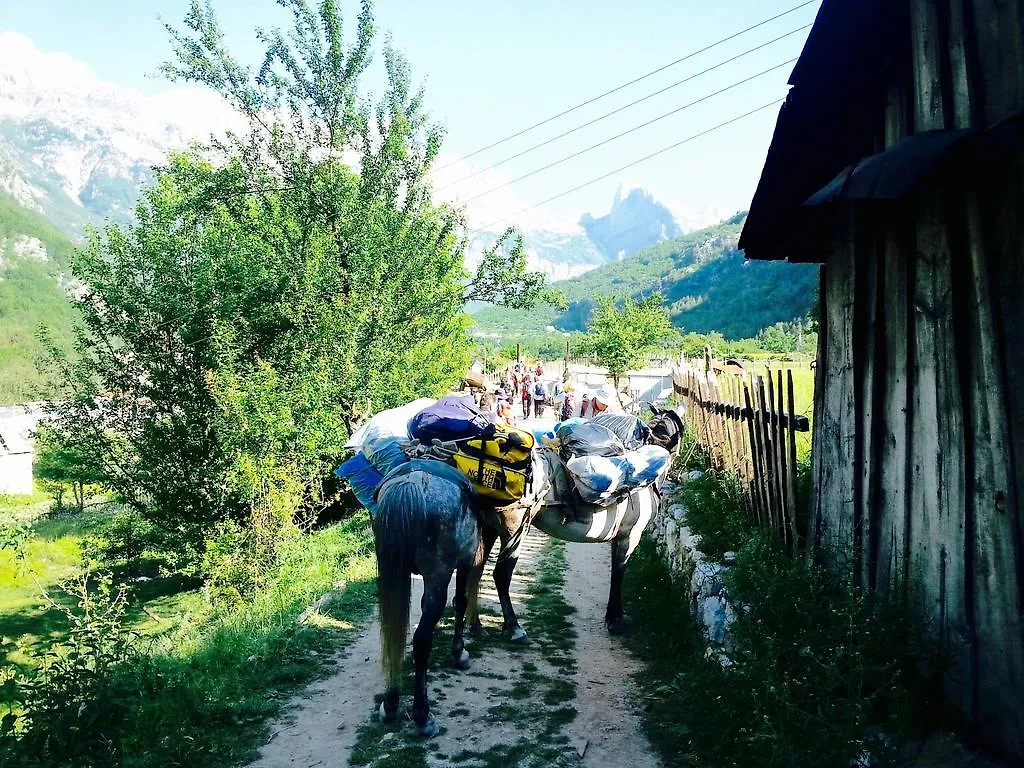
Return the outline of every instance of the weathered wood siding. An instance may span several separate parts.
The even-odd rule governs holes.
[[[956,660],[945,687],[986,744],[1024,758],[1024,527],[1019,500],[1024,487],[1024,224],[1024,157],[998,174],[972,180],[931,184],[915,198],[885,212],[854,210],[823,267],[823,306],[814,449],[814,505],[809,536],[827,551],[851,556],[853,574],[869,589],[902,590],[930,621]],[[911,0],[912,69],[906,75],[894,68],[881,136],[888,147],[913,130],[988,126],[1024,108],[1024,0]]]

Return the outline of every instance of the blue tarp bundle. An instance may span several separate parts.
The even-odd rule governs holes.
[[[344,462],[335,470],[335,474],[348,481],[360,503],[370,511],[371,516],[376,514],[375,493],[385,477],[374,467],[362,453],[356,453],[353,457]]]

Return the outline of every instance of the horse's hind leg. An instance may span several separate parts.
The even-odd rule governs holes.
[[[496,531],[485,525],[482,531],[481,544],[469,575],[468,596],[468,608],[467,619],[470,634],[476,637],[482,636],[483,630],[479,612],[479,589],[484,569],[497,535]]]
[[[413,638],[413,654],[415,666],[415,690],[413,712],[413,720],[420,734],[428,738],[437,734],[438,726],[429,711],[426,677],[435,628],[443,613],[447,602],[447,592],[450,576],[450,572],[444,577],[433,576],[428,580],[425,576],[424,583],[424,592],[421,604],[421,617]]]
[[[620,535],[614,539],[611,545],[612,549],[611,566],[611,578],[609,596],[605,619],[609,631],[613,634],[622,634],[628,627],[629,622],[624,613],[622,601],[622,587],[626,562],[629,555],[629,537]]]
[[[459,567],[456,572],[456,586],[454,602],[455,608],[455,620],[452,650],[453,663],[460,669],[468,669],[470,662],[470,654],[466,651],[464,641],[464,630],[467,608],[469,600],[469,583],[472,573],[472,567]]]
[[[504,630],[511,633],[511,639],[513,643],[527,645],[532,643],[525,630],[521,627],[510,596],[511,581],[518,559],[518,555],[511,555],[504,559],[499,558],[494,569],[494,580],[502,611],[504,621],[503,626]]]
[[[525,630],[521,627],[510,596],[510,589],[512,577],[519,558],[519,552],[524,538],[527,534],[527,519],[524,510],[506,512],[503,521],[503,527],[499,532],[501,546],[494,569],[494,580],[504,619],[503,627],[506,632],[511,632],[512,643],[527,645],[532,643]]]

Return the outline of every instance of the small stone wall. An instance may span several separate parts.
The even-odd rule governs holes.
[[[734,560],[734,553],[726,553],[725,562],[710,562],[698,548],[700,537],[692,532],[686,524],[686,508],[672,498],[680,486],[667,481],[663,490],[665,502],[660,513],[654,519],[651,531],[659,553],[679,583],[689,586],[689,594],[679,596],[688,601],[690,611],[709,643],[709,654],[716,656],[721,663],[730,664],[728,654],[733,649],[729,629],[735,618],[735,610],[729,598],[723,577]]]

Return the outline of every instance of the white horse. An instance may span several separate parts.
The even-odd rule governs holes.
[[[534,461],[533,490],[518,504],[502,507],[478,504],[477,509],[483,523],[482,538],[483,555],[470,577],[470,595],[467,619],[472,633],[482,632],[477,606],[477,595],[484,564],[495,541],[500,539],[500,548],[494,571],[494,580],[503,615],[505,629],[516,643],[529,643],[527,633],[520,625],[509,594],[509,588],[523,538],[531,525],[555,538],[576,543],[612,544],[612,555],[610,588],[605,620],[609,631],[616,635],[628,629],[629,621],[623,610],[621,589],[626,563],[638,545],[643,533],[661,504],[661,488],[668,471],[667,465],[654,484],[632,491],[621,501],[605,506],[575,501],[566,475],[555,468],[556,458],[546,449],[535,451]],[[655,415],[649,426],[652,434],[647,443],[661,445],[674,454],[678,447],[683,429],[682,420],[676,412],[650,406]]]

